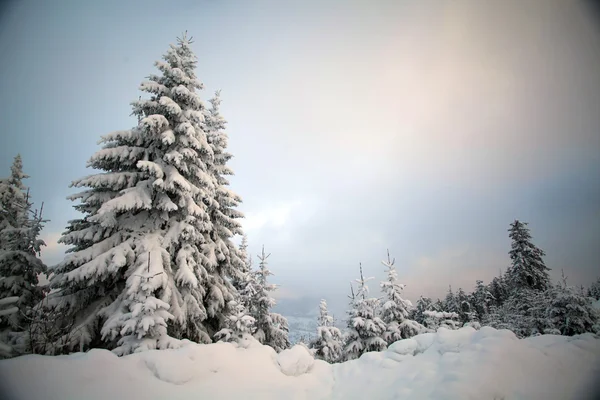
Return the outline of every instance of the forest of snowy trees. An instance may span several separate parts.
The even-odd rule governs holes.
[[[47,266],[41,260],[43,217],[43,203],[35,209],[20,155],[15,157],[9,176],[0,181],[0,355],[7,358],[30,353],[55,355],[104,347],[121,356],[143,350],[177,348],[183,339],[199,343],[255,339],[279,352],[290,347],[287,319],[273,311],[275,286],[269,282],[268,254],[262,249],[255,268],[247,251],[248,241],[241,227],[240,196],[229,189],[228,144],[219,91],[206,104],[198,94],[204,87],[195,74],[197,59],[191,49],[192,40],[184,34],[155,65],[160,73],[151,75],[139,87],[148,97],[131,102],[138,124],[131,129],[109,133],[101,138],[102,148],[90,157],[87,165],[97,172],[74,181],[71,186],[82,191],[69,197],[82,217],[69,222],[59,242],[71,247],[59,265]],[[569,286],[566,275],[558,282],[551,282],[543,251],[534,245],[527,223],[516,220],[510,224],[510,267],[487,284],[478,279],[471,293],[450,287],[444,300],[422,297],[414,304],[402,297],[403,287],[390,254],[382,263],[387,278],[379,284],[382,297],[372,297],[361,264],[351,292],[345,331],[339,329],[328,312],[326,300],[320,302],[317,334],[307,345],[315,357],[332,363],[359,358],[364,352],[381,351],[394,342],[439,329],[489,326],[513,331],[519,337],[546,334],[573,335],[588,332],[600,333],[600,317],[591,304],[600,299],[600,279],[587,288]],[[39,274],[48,274],[50,284],[40,285]],[[234,243],[236,236],[242,239],[239,246]]]

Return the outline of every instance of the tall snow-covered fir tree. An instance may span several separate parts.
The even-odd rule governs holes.
[[[82,219],[71,221],[60,241],[72,246],[63,262],[57,266],[51,283],[57,290],[54,300],[68,314],[76,317],[73,345],[111,348],[118,354],[177,345],[172,337],[208,343],[216,332],[223,328],[226,319],[222,314],[234,296],[228,277],[236,267],[235,254],[227,253],[229,232],[222,230],[226,223],[210,220],[220,206],[216,193],[222,185],[214,175],[215,167],[214,146],[209,142],[205,117],[209,114],[197,92],[204,87],[194,74],[197,60],[191,48],[192,40],[183,35],[155,65],[162,74],[152,75],[139,87],[151,97],[132,102],[133,114],[138,117],[138,125],[129,130],[115,132],[102,137],[103,148],[92,156],[87,166],[102,171],[73,182],[72,186],[87,188],[69,198],[82,201],[74,207],[85,214]]]
[[[275,305],[275,300],[271,297],[270,293],[276,289],[276,285],[268,283],[268,277],[274,274],[267,267],[267,259],[271,254],[265,254],[263,245],[261,254],[258,257],[260,261],[257,271],[254,272],[254,277],[249,284],[254,287],[249,289],[253,294],[250,304],[250,315],[256,320],[256,331],[254,334],[255,338],[261,343],[269,346],[279,352],[290,347],[288,336],[289,329],[287,319],[278,313],[271,312],[272,307]]]
[[[534,245],[531,241],[532,238],[526,223],[516,220],[510,225],[509,232],[509,236],[512,241],[511,248],[509,253],[512,262],[506,273],[506,278],[508,282],[510,291],[517,291],[523,289],[530,289],[540,291],[544,291],[550,288],[549,268],[545,264],[542,258],[545,255],[543,251]]]
[[[44,222],[42,218],[42,208],[38,211],[33,212],[28,190],[22,180],[29,177],[23,173],[21,156],[17,155],[11,168],[11,176],[0,181],[0,340],[1,346],[0,351],[6,356],[27,352],[27,341],[31,339],[23,336],[28,330],[29,319],[28,315],[31,311],[43,298],[45,294],[45,289],[39,285],[38,275],[47,271],[46,267],[39,257],[44,242],[39,238]]]
[[[411,302],[402,298],[402,292],[404,289],[405,285],[398,282],[398,276],[394,264],[396,259],[390,259],[389,250],[387,251],[387,260],[381,263],[387,267],[387,280],[380,283],[380,286],[385,298],[381,307],[381,318],[386,326],[386,330],[383,336],[388,345],[398,340],[409,338],[420,333],[423,327],[414,320],[409,319],[409,313],[413,307]]]
[[[309,347],[314,353],[315,358],[323,360],[330,363],[334,363],[342,360],[343,350],[343,338],[340,329],[334,326],[334,321],[333,317],[329,315],[327,308],[327,304],[325,300],[321,300],[319,308],[320,314],[318,320],[317,333],[315,339],[311,341]]]
[[[208,173],[215,179],[214,200],[209,206],[209,216],[213,227],[210,240],[214,243],[214,251],[217,261],[215,272],[209,275],[210,287],[207,294],[209,299],[207,323],[215,330],[225,325],[223,318],[229,319],[228,314],[239,315],[239,311],[237,306],[230,310],[226,309],[225,305],[232,301],[237,294],[234,283],[244,278],[246,262],[238,247],[232,241],[233,235],[244,235],[239,220],[243,217],[242,213],[235,209],[242,201],[241,197],[229,189],[229,183],[227,176],[233,175],[233,170],[226,165],[233,156],[227,152],[228,137],[225,131],[226,122],[220,113],[220,93],[218,90],[210,101],[211,107],[205,111],[205,128],[208,142],[211,147],[213,155],[213,162],[208,165]]]
[[[380,301],[376,298],[367,297],[369,293],[367,282],[373,278],[364,278],[361,264],[360,269],[360,279],[357,279],[358,287],[357,293],[353,297],[352,307],[349,311],[348,329],[344,353],[347,360],[359,358],[362,354],[372,351],[381,351],[387,349],[387,343],[383,337],[386,330],[386,325],[376,313],[380,306]]]

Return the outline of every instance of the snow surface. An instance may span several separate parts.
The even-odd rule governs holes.
[[[9,399],[112,399],[189,399],[208,398],[231,399],[465,399],[586,399],[594,377],[600,376],[600,339],[589,333],[572,337],[546,335],[519,340],[512,332],[485,327],[478,331],[466,326],[454,332],[441,327],[436,333],[423,334],[394,343],[385,352],[364,354],[360,359],[333,365],[310,359],[306,348],[299,345],[279,354],[251,339],[240,345],[229,343],[199,345],[186,341],[180,349],[147,351],[119,358],[109,351],[95,349],[88,352],[56,357],[31,355],[0,361],[1,392]]]

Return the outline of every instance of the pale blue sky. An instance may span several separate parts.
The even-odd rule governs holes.
[[[48,248],[43,256],[51,264],[60,259],[63,249],[55,243],[67,220],[77,215],[66,198],[70,181],[91,172],[84,167],[101,135],[134,126],[128,103],[139,96],[138,86],[177,35],[187,29],[195,38],[199,78],[206,84],[205,99],[221,88],[235,172],[231,187],[244,198],[245,225],[253,254],[265,243],[282,297],[317,296],[343,308],[349,280],[356,278],[359,260],[368,275],[384,278],[382,259],[387,247],[396,256],[399,274],[413,300],[420,294],[441,296],[449,284],[469,289],[477,278],[488,280],[509,264],[507,226],[515,217],[530,222],[535,242],[547,252],[546,260],[556,278],[563,267],[573,284],[587,283],[600,273],[600,87],[600,33],[580,1],[480,1],[173,1],[29,1],[7,2],[0,15],[0,118],[1,124],[0,169],[5,175],[15,153],[21,152],[35,200],[45,202]]]

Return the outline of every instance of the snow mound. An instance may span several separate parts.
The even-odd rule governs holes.
[[[479,330],[465,327],[455,331],[441,328],[435,333],[427,333],[394,343],[384,352],[365,354],[357,360],[331,365],[319,360],[314,361],[305,347],[297,346],[279,353],[251,339],[241,345],[226,343],[199,345],[187,341],[181,348],[132,354],[120,358],[105,349],[56,357],[31,355],[0,361],[0,392],[5,398],[13,400],[57,399],[187,399],[208,398],[231,399],[400,399],[589,399],[595,377],[600,376],[600,340],[593,333],[571,337],[546,335],[520,340],[510,331],[483,327]]]
[[[280,353],[277,358],[278,363],[280,366],[283,373],[288,376],[298,376],[307,373],[312,367],[315,361],[314,357],[311,355],[306,347],[300,345],[296,345],[290,349],[285,350]]]

